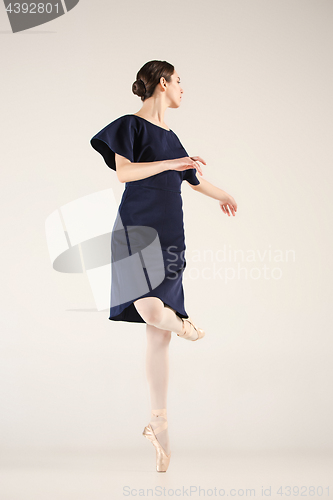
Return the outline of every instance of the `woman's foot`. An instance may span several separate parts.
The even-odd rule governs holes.
[[[170,444],[169,439],[168,428],[165,429],[158,433],[158,438],[156,435],[156,438],[161,445],[165,451],[167,455],[169,455],[171,450],[170,449]],[[151,428],[155,431],[159,426],[165,422],[165,418],[161,416],[155,417],[157,416],[152,416],[150,422]]]
[[[169,447],[168,437],[167,430],[168,425],[167,418],[167,412],[166,408],[162,409],[151,410],[151,420],[149,424],[144,428],[143,435],[154,445],[156,452],[156,468],[157,472],[166,472],[168,468],[170,462],[171,454]],[[159,435],[159,439],[157,439],[157,435]],[[162,423],[160,419],[162,419]],[[161,438],[162,432],[163,434]]]
[[[192,320],[188,317],[189,318],[181,318],[183,323],[182,327],[182,331],[179,335],[178,333],[177,335],[188,340],[194,341],[203,338],[205,334],[204,330],[201,329],[195,326]]]
[[[183,327],[181,336],[182,335],[186,335],[187,340],[193,340],[193,341],[198,339],[198,333],[189,322],[185,321],[183,321]]]

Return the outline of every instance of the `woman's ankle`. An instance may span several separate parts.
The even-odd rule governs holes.
[[[184,333],[189,334],[189,336],[187,336],[187,339],[192,340],[196,340],[198,337],[198,333],[194,327],[192,326],[190,322],[186,321],[182,318],[183,327],[180,335],[184,335]]]

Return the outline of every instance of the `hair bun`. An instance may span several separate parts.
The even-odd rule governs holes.
[[[146,87],[145,84],[142,79],[138,79],[133,83],[132,88],[133,93],[141,97],[145,95],[146,91]]]

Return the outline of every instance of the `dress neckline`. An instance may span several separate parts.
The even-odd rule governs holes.
[[[132,114],[132,116],[135,116],[142,119],[147,122],[159,128],[168,132],[170,132],[173,130],[169,129],[165,129],[165,128],[155,124],[144,118],[135,114]]]

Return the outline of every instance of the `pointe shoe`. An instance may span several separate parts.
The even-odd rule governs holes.
[[[199,339],[201,339],[205,336],[205,332],[203,329],[196,327],[190,318],[181,318],[183,322],[183,332],[185,333],[180,334],[176,334],[179,336],[184,339],[189,340],[195,341]],[[193,329],[197,331],[198,337],[194,340],[188,337],[191,337],[193,333]],[[186,327],[185,322],[189,323],[190,324],[190,328],[188,332],[186,331]]]
[[[156,437],[157,434],[168,427],[168,422],[166,421],[163,423],[154,430],[150,424],[144,428],[143,434],[148,440],[152,442],[156,450],[156,472],[166,472],[168,468],[170,460],[171,454],[167,455],[164,449],[158,441]],[[161,416],[166,419],[166,409],[160,409],[158,410],[152,410],[151,412],[152,416]]]

